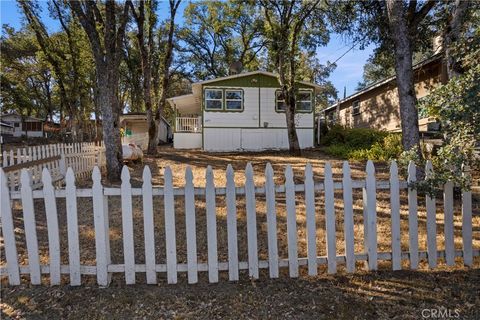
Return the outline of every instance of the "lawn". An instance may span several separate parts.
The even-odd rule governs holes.
[[[145,286],[125,287],[123,274],[114,274],[111,287],[107,289],[96,289],[95,277],[83,276],[84,287],[74,289],[64,286],[57,288],[38,287],[2,288],[4,314],[16,313],[45,312],[49,317],[82,316],[97,317],[94,312],[118,312],[124,306],[129,306],[127,313],[119,314],[116,318],[143,317],[142,311],[159,318],[218,318],[229,315],[233,317],[264,317],[316,318],[338,316],[342,318],[384,318],[387,314],[421,317],[420,312],[425,307],[437,307],[460,308],[464,315],[474,315],[472,306],[479,305],[479,276],[480,259],[476,257],[474,271],[463,268],[461,260],[457,259],[455,268],[447,268],[441,260],[438,269],[429,271],[425,262],[420,263],[420,271],[390,272],[391,262],[379,261],[379,273],[365,273],[363,263],[357,263],[358,274],[347,275],[341,266],[337,276],[326,276],[324,267],[319,268],[320,276],[309,278],[302,267],[300,279],[289,279],[285,268],[279,280],[269,280],[265,269],[260,274],[260,281],[250,282],[246,273],[240,273],[240,284],[227,283],[228,274],[221,272],[220,284],[210,285],[205,273],[200,273],[200,284],[187,286],[185,273],[179,273],[179,285],[167,286],[164,274],[159,275],[159,286]],[[282,184],[285,165],[292,164],[296,183],[302,183],[304,165],[309,162],[313,165],[315,180],[322,180],[325,161],[331,161],[335,180],[340,180],[342,161],[330,159],[319,151],[305,151],[302,157],[291,157],[284,152],[214,154],[198,151],[180,151],[163,147],[157,157],[146,157],[144,163],[151,168],[155,185],[163,184],[163,168],[171,166],[175,186],[183,186],[186,165],[192,166],[195,186],[205,186],[205,167],[210,164],[214,170],[215,185],[225,187],[225,169],[229,163],[234,167],[236,185],[241,186],[245,180],[243,174],[247,162],[251,162],[255,172],[255,184],[260,185],[264,183],[263,173],[267,162],[271,163],[275,172],[275,183]],[[78,198],[82,265],[95,265],[95,245],[91,199]],[[378,251],[391,251],[389,190],[378,190],[377,197]],[[123,252],[121,212],[119,197],[109,197],[112,263],[123,263]],[[205,200],[199,197],[196,201],[197,244],[199,262],[207,262]],[[226,207],[224,196],[217,196],[218,261],[227,261]],[[133,197],[133,207],[136,263],[144,263],[142,202],[140,197]],[[155,215],[155,242],[157,263],[165,261],[163,205],[161,197],[154,200]],[[178,263],[186,262],[184,202],[179,196],[175,201]],[[43,202],[37,199],[35,203],[41,263],[48,263],[48,248],[45,212]],[[268,259],[265,207],[264,197],[257,197],[257,214],[259,259]],[[285,198],[277,195],[278,243],[280,258],[287,258]],[[355,252],[363,252],[363,215],[361,190],[357,190],[354,195]],[[245,198],[238,196],[237,211],[240,261],[247,261]],[[324,208],[323,193],[316,194],[317,243],[318,255],[326,255]],[[303,195],[297,193],[297,207],[298,251],[300,257],[306,257],[306,225]],[[14,211],[18,251],[22,264],[27,264],[20,203],[14,202]],[[342,192],[335,192],[337,243],[337,255],[344,253]],[[68,264],[66,219],[64,199],[57,199],[61,229],[62,263]],[[408,251],[408,210],[405,191],[401,192],[401,209],[402,251]],[[419,197],[419,250],[426,250],[426,224],[425,201]],[[443,199],[437,198],[437,243],[439,249],[443,249]],[[461,249],[461,226],[460,203],[455,201],[455,247]],[[480,218],[478,203],[474,203],[474,248],[480,248]],[[143,165],[131,164],[132,186],[140,188]],[[352,166],[353,179],[364,179],[365,163],[354,162]],[[380,162],[376,167],[378,179],[388,180],[388,165]],[[144,283],[144,274],[137,274],[137,282]],[[85,187],[92,183],[83,180],[78,186]],[[4,264],[4,255],[2,250],[0,264]],[[408,262],[404,260],[403,267],[408,269]]]

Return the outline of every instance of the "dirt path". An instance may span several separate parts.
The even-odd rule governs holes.
[[[222,282],[214,285],[203,282],[195,285],[186,284],[153,286],[139,285],[127,287],[115,284],[106,289],[91,287],[70,288],[66,286],[56,287],[19,287],[2,289],[2,319],[202,319],[422,319],[422,315],[430,315],[433,310],[450,310],[451,315],[459,314],[458,319],[480,319],[480,270],[458,270],[456,271],[418,272],[403,271],[399,272],[383,272],[351,275],[323,276],[313,278],[262,280],[254,282],[244,281],[237,283]]]

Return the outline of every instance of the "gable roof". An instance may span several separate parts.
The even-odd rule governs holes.
[[[201,85],[210,84],[226,80],[236,79],[239,78],[255,75],[263,75],[269,77],[273,77],[278,79],[279,75],[274,73],[265,71],[259,71],[254,71],[241,73],[233,75],[226,76],[208,80],[205,80],[192,84],[192,86],[197,85]],[[307,86],[314,87],[315,89],[319,89],[322,87],[316,83],[312,83],[303,81],[297,81],[297,83]]]

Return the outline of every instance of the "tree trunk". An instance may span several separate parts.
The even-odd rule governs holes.
[[[301,151],[296,130],[295,117],[295,88],[291,87],[284,90],[286,93],[285,97],[286,105],[286,118],[287,130],[289,145],[289,151],[291,155],[301,156]]]
[[[390,27],[395,49],[395,66],[397,87],[400,105],[400,113],[402,133],[402,142],[404,150],[408,150],[417,147],[419,157],[422,158],[420,146],[420,140],[418,120],[418,111],[416,105],[416,95],[414,85],[414,78],[412,64],[412,54],[411,41],[407,24],[404,14],[403,1],[387,0],[387,11]]]
[[[105,69],[101,68],[98,73],[98,77],[97,81],[98,87],[98,101],[102,114],[103,139],[105,147],[107,174],[108,181],[118,181],[120,178],[123,160],[121,146],[121,138],[119,132],[119,115],[118,110],[113,110],[112,106],[118,106],[117,85],[112,83],[112,79],[110,79],[111,71],[109,72]]]
[[[463,72],[461,65],[456,61],[452,55],[452,47],[458,39],[460,35],[461,29],[462,24],[470,3],[469,1],[456,0],[455,3],[454,11],[451,16],[448,23],[446,33],[444,38],[445,56],[447,66],[447,70],[448,78],[451,79],[462,74]]]

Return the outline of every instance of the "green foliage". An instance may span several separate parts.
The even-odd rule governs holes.
[[[346,128],[339,125],[335,125],[330,128],[326,135],[321,139],[321,144],[328,146],[334,144],[343,144],[347,145],[350,149],[358,149],[367,148],[376,142],[381,141],[384,137],[388,135],[386,132],[374,130],[367,128]]]
[[[401,142],[401,135],[397,134],[390,134],[386,132],[374,130],[366,128],[346,128],[337,125],[332,127],[326,135],[322,139],[322,144],[326,146],[325,151],[330,155],[346,159],[359,160],[372,160],[387,161],[398,157],[403,150]]]
[[[385,136],[383,140],[378,142],[375,142],[370,148],[357,150],[352,151],[349,155],[349,159],[360,160],[369,160],[387,161],[398,158],[403,150],[402,146],[401,135],[397,134],[392,134]]]

